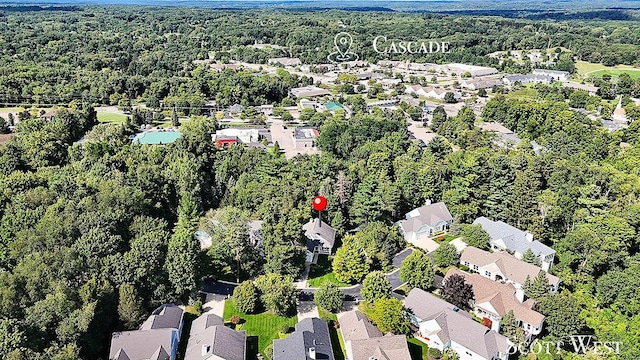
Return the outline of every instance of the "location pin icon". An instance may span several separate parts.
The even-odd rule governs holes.
[[[345,32],[342,32],[335,35],[334,39],[334,43],[337,50],[339,54],[337,57],[338,60],[348,60],[350,57],[349,53],[353,42],[353,40],[350,34]]]

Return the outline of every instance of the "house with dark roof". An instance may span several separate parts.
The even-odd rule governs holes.
[[[342,314],[339,318],[340,330],[343,337],[347,354],[347,360],[368,360],[372,359],[381,360],[411,360],[406,337],[405,335],[395,335],[390,333],[384,336],[369,320],[362,312],[355,310]]]
[[[548,271],[553,264],[555,256],[554,250],[538,241],[533,239],[533,234],[527,231],[520,230],[502,221],[493,221],[485,217],[480,217],[473,221],[474,226],[478,224],[490,235],[489,243],[492,249],[507,251],[513,254],[517,259],[521,259],[524,253],[530,249],[534,254],[540,263],[543,270]]]
[[[532,264],[525,262],[506,252],[502,251],[489,252],[484,250],[469,246],[464,249],[460,258],[460,263],[478,274],[494,281],[498,281],[513,284],[518,291],[518,297],[521,301],[524,297],[523,286],[528,278],[532,280],[537,276],[540,271],[544,271],[544,269]],[[561,279],[547,272],[545,272],[549,285],[549,292],[553,293],[557,292]]]
[[[112,334],[109,358],[111,360],[175,360],[183,324],[183,310],[172,304],[165,304],[156,309],[142,325],[139,330],[132,331],[116,332]]]
[[[238,332],[224,325],[224,320],[220,317],[214,314],[203,314],[192,322],[190,334],[184,360],[245,360],[246,356],[246,335],[245,331]]]
[[[303,226],[304,234],[307,239],[307,262],[313,264],[317,263],[317,259],[319,255],[331,255],[334,244],[335,244],[336,230],[318,218],[311,219],[311,220]]]
[[[326,322],[318,318],[306,318],[296,324],[295,331],[286,338],[273,340],[273,360],[335,360],[328,326]]]
[[[549,70],[545,69],[534,69],[532,72],[533,75],[540,76],[547,76],[551,77],[554,81],[566,81],[569,79],[570,73],[566,71]]]
[[[425,206],[415,209],[405,215],[406,219],[396,223],[399,227],[401,232],[407,241],[413,243],[419,238],[425,236],[430,237],[437,233],[446,231],[454,220],[445,204],[442,202],[431,204],[429,200]]]
[[[512,344],[506,337],[474,320],[469,313],[465,312],[425,291],[416,288],[411,291],[405,301],[405,306],[410,312],[411,324],[417,330],[415,338],[441,351],[450,349],[456,352],[461,360],[507,360],[509,356],[509,350]]]
[[[466,273],[456,269],[450,269],[445,276],[445,280],[455,274],[462,276],[468,284],[472,285],[475,298],[473,312],[479,317],[483,319],[483,323],[487,323],[491,324],[491,329],[499,332],[500,326],[500,321],[509,311],[513,311],[515,317],[523,331],[527,340],[541,332],[545,316],[534,310],[536,304],[534,300],[530,299],[524,302],[516,294],[518,290],[513,284],[502,283],[493,281],[476,273],[472,274]]]

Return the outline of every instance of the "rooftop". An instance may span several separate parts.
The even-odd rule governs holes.
[[[507,249],[523,254],[527,249],[531,249],[535,255],[544,257],[551,254],[555,254],[554,250],[538,241],[533,239],[533,235],[531,233],[520,230],[502,221],[493,221],[485,217],[480,217],[473,221],[473,225],[480,224],[485,231],[489,234],[491,240],[496,241],[502,241]]]
[[[326,322],[318,318],[306,318],[296,324],[294,332],[284,339],[277,339],[273,340],[273,360],[314,360],[309,356],[311,349],[316,355],[316,359],[334,360],[333,351],[328,326]]]

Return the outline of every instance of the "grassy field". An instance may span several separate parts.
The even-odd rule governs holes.
[[[577,71],[579,74],[588,76],[591,75],[597,76],[601,76],[607,73],[611,74],[613,76],[618,76],[624,72],[628,72],[631,76],[635,78],[640,77],[640,69],[634,68],[628,65],[606,66],[602,64],[599,64],[582,61],[577,61],[576,64]]]
[[[288,324],[290,328],[293,328],[297,322],[297,316],[286,317],[268,313],[254,314],[245,314],[238,311],[235,307],[232,301],[226,301],[224,309],[224,318],[227,322],[231,316],[238,315],[244,321],[237,326],[237,330],[245,330],[248,336],[258,336],[258,349],[264,356],[266,347],[271,344],[273,339],[280,338],[278,330],[282,324]]]
[[[307,283],[309,287],[318,287],[324,283],[327,282],[333,283],[341,287],[345,287],[350,285],[339,281],[335,276],[332,270],[331,262],[327,256],[319,256],[317,264],[311,266],[308,282]]]
[[[102,123],[124,124],[126,120],[127,116],[122,114],[114,113],[108,113],[98,112],[97,115],[98,121]]]

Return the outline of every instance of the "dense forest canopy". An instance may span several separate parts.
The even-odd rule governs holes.
[[[332,11],[275,14],[268,11],[249,12],[133,7],[89,7],[70,12],[4,12],[0,18],[0,93],[6,103],[61,103],[70,105],[50,122],[26,111],[16,129],[17,136],[0,147],[0,359],[105,359],[112,331],[135,328],[141,314],[165,302],[194,300],[202,276],[226,272],[238,249],[250,246],[225,228],[214,229],[217,245],[202,253],[192,236],[205,212],[230,229],[242,228],[248,219],[263,220],[265,258],[246,250],[237,274],[243,280],[267,273],[296,276],[301,270],[301,226],[311,218],[310,198],[320,193],[330,201],[326,219],[344,241],[345,253],[362,257],[362,273],[388,269],[390,258],[402,245],[393,223],[428,200],[445,202],[460,223],[468,223],[480,215],[507,222],[531,233],[559,253],[552,271],[563,280],[561,293],[541,300],[541,310],[547,317],[545,339],[556,340],[578,333],[594,334],[607,341],[622,341],[620,359],[636,359],[640,349],[640,324],[638,287],[640,212],[640,131],[637,120],[624,131],[609,133],[575,109],[601,103],[602,98],[574,96],[557,88],[540,86],[537,98],[527,101],[500,95],[492,97],[482,113],[482,121],[498,121],[513,129],[523,139],[537,141],[544,149],[536,153],[526,140],[511,150],[500,147],[475,126],[481,120],[466,106],[455,116],[441,118],[437,137],[423,149],[408,137],[405,112],[398,110],[357,111],[349,120],[330,115],[318,120],[321,155],[307,155],[288,160],[279,152],[236,146],[221,151],[210,138],[217,128],[213,119],[195,115],[181,126],[181,138],[167,146],[135,145],[129,139],[136,125],[97,124],[94,104],[117,104],[121,99],[160,100],[187,109],[212,98],[222,104],[282,102],[291,87],[308,84],[310,79],[283,72],[259,78],[245,71],[215,73],[193,63],[213,52],[220,60],[235,59],[264,63],[268,57],[292,54],[311,64],[324,62],[333,45],[333,32],[340,21],[352,31],[366,60],[378,56],[365,50],[366,41],[381,33],[397,38],[446,39],[457,45],[447,61],[497,65],[484,55],[497,50],[544,47],[551,37],[552,45],[568,47],[582,60],[640,65],[640,24],[629,22],[568,21],[553,22],[427,14],[359,13]],[[243,47],[259,41],[283,46],[286,50],[262,50]],[[588,358],[565,353],[554,358]],[[631,87],[621,94],[633,95]],[[354,235],[347,232],[362,225]]]

